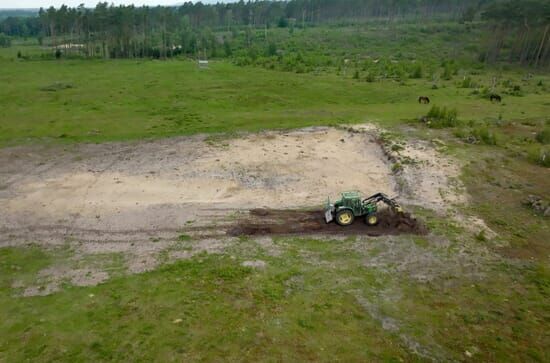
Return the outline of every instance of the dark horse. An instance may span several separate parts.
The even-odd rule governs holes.
[[[418,100],[419,103],[424,104],[428,104],[430,103],[430,99],[428,97],[424,96],[420,96]]]
[[[490,101],[493,102],[500,102],[502,101],[502,97],[499,95],[495,94],[491,94],[490,97]]]

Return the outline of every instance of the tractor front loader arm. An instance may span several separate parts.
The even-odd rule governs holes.
[[[383,202],[386,204],[393,210],[397,213],[403,213],[404,211],[402,207],[396,202],[395,198],[391,198],[386,195],[387,194],[381,193],[377,193],[363,200],[363,203],[376,203]]]

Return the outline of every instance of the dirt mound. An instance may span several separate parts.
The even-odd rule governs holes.
[[[362,218],[357,218],[351,226],[342,227],[334,223],[325,223],[323,210],[285,210],[263,209],[254,209],[249,211],[249,215],[227,229],[227,234],[233,236],[304,234],[314,233],[319,234],[344,234],[377,236],[386,235],[409,234],[426,234],[428,231],[426,225],[407,213],[397,214],[387,210],[379,212],[379,223],[375,226],[367,226]]]

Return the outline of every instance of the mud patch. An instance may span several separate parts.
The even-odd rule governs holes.
[[[250,210],[248,216],[243,218],[227,229],[227,234],[231,236],[289,235],[302,234],[330,234],[339,235],[343,234],[377,236],[388,235],[410,234],[425,235],[428,231],[424,223],[408,213],[397,214],[385,209],[378,213],[380,222],[375,226],[367,226],[362,218],[357,218],[353,224],[344,228],[334,223],[325,223],[323,211],[317,210],[279,210],[262,208]]]

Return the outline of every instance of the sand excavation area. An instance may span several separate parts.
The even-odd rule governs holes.
[[[328,197],[335,198],[344,190],[359,190],[366,195],[382,192],[392,196],[400,194],[401,203],[425,204],[435,209],[445,203],[440,196],[453,193],[447,176],[452,177],[452,170],[447,170],[434,158],[433,151],[425,147],[408,147],[419,161],[424,155],[428,161],[397,178],[391,162],[372,129],[309,128],[290,132],[268,132],[233,138],[196,136],[137,142],[59,146],[16,147],[0,150],[0,201],[3,209],[0,219],[0,245],[11,245],[23,242],[60,244],[69,239],[84,241],[133,241],[154,238],[169,238],[185,230],[205,235],[233,234],[240,229],[233,228],[241,216],[254,226],[254,235],[267,215],[278,216],[283,225],[297,221],[315,220],[313,231],[323,231],[322,212],[315,217]],[[305,215],[291,215],[277,210],[309,210]],[[290,228],[287,233],[309,232],[308,222],[304,228]],[[286,231],[276,228],[263,230],[274,233]],[[412,179],[411,185],[402,186],[408,177]],[[343,232],[341,228],[329,228],[330,232]],[[259,209],[270,211],[265,213],[249,213]]]

